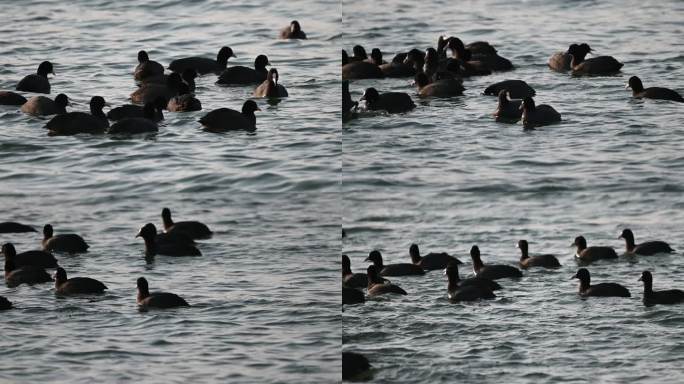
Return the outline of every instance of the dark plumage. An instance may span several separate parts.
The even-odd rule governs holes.
[[[586,55],[592,51],[588,44],[584,43],[579,45],[574,43],[569,46],[568,51],[555,53],[548,59],[548,65],[550,69],[559,72],[566,72],[572,69],[571,63],[574,57],[578,63],[583,61]]]
[[[43,250],[47,251],[51,251],[73,253],[80,253],[87,252],[89,246],[82,237],[76,234],[65,234],[53,235],[53,228],[50,224],[46,224],[43,229],[44,239],[42,240]]]
[[[5,260],[4,268],[6,285],[11,288],[24,284],[29,284],[29,285],[53,281],[48,273],[42,268],[28,265],[18,268],[15,262],[15,254],[11,252],[4,252]]]
[[[380,276],[394,276],[417,275],[422,275],[426,272],[420,266],[410,263],[403,263],[384,265],[381,253],[376,250],[372,250],[369,254],[368,258],[364,261],[371,261],[377,269]]]
[[[58,266],[56,258],[49,252],[38,250],[27,251],[17,254],[14,245],[11,243],[7,243],[2,246],[2,251],[3,255],[9,255],[14,261],[14,265],[17,267],[30,266],[42,268],[54,268]]]
[[[396,55],[390,63],[380,65],[380,69],[385,77],[395,78],[408,77],[414,77],[417,73],[421,73],[424,66],[424,56],[420,50],[414,49],[406,53],[397,55]]]
[[[117,121],[126,118],[144,118],[145,116],[144,106],[131,104],[127,104],[122,106],[111,109],[106,115],[109,120]],[[159,97],[153,102],[155,107],[155,115],[153,121],[158,122],[164,119],[163,110],[167,106],[167,102],[163,97]]]
[[[201,256],[201,252],[194,246],[190,244],[178,242],[166,242],[158,241],[156,228],[153,224],[149,223],[141,228],[136,237],[143,237],[145,244],[145,254],[149,257],[157,255],[172,256]]]
[[[145,104],[153,102],[158,99],[163,99],[165,104],[174,96],[178,94],[182,80],[181,76],[177,73],[173,73],[166,78],[166,83],[162,83],[148,82],[144,83],[130,95],[132,102],[140,104]]]
[[[528,256],[528,242],[525,240],[519,240],[517,246],[520,250],[521,254],[519,263],[522,268],[536,267],[553,268],[557,268],[561,267],[561,266],[558,260],[554,255],[548,254],[533,256]]]
[[[307,35],[303,32],[299,23],[297,20],[293,20],[288,26],[280,30],[279,37],[282,39],[307,39]]]
[[[194,95],[190,93],[190,89],[186,83],[182,83],[179,88],[178,95],[177,95],[170,99],[166,107],[168,111],[173,112],[179,112],[198,111],[202,109],[201,103]]]
[[[597,246],[587,247],[586,239],[582,236],[577,236],[571,246],[577,246],[576,256],[578,260],[585,263],[589,263],[597,260],[604,259],[614,259],[619,257],[612,247],[601,246]]]
[[[346,305],[363,303],[365,302],[365,298],[364,293],[359,290],[355,288],[351,288],[347,286],[342,286],[342,304],[348,304]],[[365,288],[365,283],[364,286]]]
[[[522,115],[523,125],[525,129],[533,129],[537,127],[556,123],[561,121],[561,114],[556,111],[553,107],[544,104],[536,106],[534,101],[530,96],[523,99],[521,107],[520,107],[523,111]]]
[[[49,61],[44,61],[39,66],[36,74],[32,74],[25,77],[16,85],[16,90],[28,92],[41,93],[49,94],[51,89],[49,81],[47,77],[48,73],[54,75],[53,66]]]
[[[365,381],[372,379],[371,365],[369,363],[367,358],[361,354],[352,352],[342,352],[342,380]]]
[[[146,51],[142,50],[138,52],[138,61],[139,63],[136,67],[134,71],[134,79],[137,81],[144,81],[146,78],[163,75],[164,73],[164,67],[159,63],[155,61],[151,61]]]
[[[271,68],[268,73],[266,80],[255,89],[253,93],[254,97],[260,97],[279,98],[288,97],[288,93],[286,89],[283,85],[279,84],[279,76],[278,72],[276,68]]]
[[[343,286],[354,288],[366,288],[368,281],[367,275],[363,273],[353,273],[351,269],[351,265],[349,257],[346,255],[342,255],[342,280]]]
[[[69,103],[68,98],[65,94],[60,94],[55,97],[54,101],[44,96],[36,96],[32,97],[25,103],[21,106],[20,110],[25,113],[36,116],[59,114],[63,114],[66,113],[66,107]]]
[[[109,126],[109,122],[102,110],[105,104],[104,98],[98,96],[93,96],[90,101],[90,113],[78,112],[70,112],[53,117],[45,126],[48,130],[48,134],[52,136],[59,135],[70,135],[82,133],[99,134],[104,133]]]
[[[30,226],[15,222],[0,222],[0,233],[18,233],[37,232],[36,229]]]
[[[418,94],[422,97],[449,97],[462,95],[465,89],[463,86],[461,81],[454,78],[439,80],[430,83],[428,76],[424,73],[418,73],[415,78],[415,83],[418,88]]]
[[[572,75],[576,76],[589,75],[608,75],[618,73],[624,64],[621,63],[611,56],[598,56],[579,62],[577,57],[573,57],[571,64],[572,68]]]
[[[366,107],[370,110],[383,110],[392,113],[398,113],[407,112],[415,108],[415,104],[407,93],[393,92],[389,92],[381,94],[374,88],[367,88],[364,93],[361,100],[366,100]]]
[[[211,111],[201,118],[199,121],[206,130],[212,132],[222,132],[234,130],[247,130],[252,131],[256,129],[256,117],[253,112],[261,110],[253,100],[248,100],[243,104],[241,112],[227,108],[220,108]]]
[[[411,244],[409,251],[412,263],[419,266],[426,271],[446,268],[450,262],[454,262],[458,264],[462,264],[461,261],[445,252],[437,253],[430,253],[421,257],[419,248],[417,244]]]
[[[197,221],[187,221],[175,222],[172,220],[171,213],[169,208],[163,208],[162,215],[164,229],[167,233],[182,232],[194,239],[206,239],[212,237],[212,232],[207,225]]]
[[[23,105],[27,100],[25,97],[17,93],[9,91],[0,91],[0,105],[4,105],[19,106]]]
[[[496,297],[491,290],[502,288],[497,283],[491,280],[479,277],[472,278],[464,280],[460,280],[457,263],[451,262],[446,268],[444,273],[448,278],[448,282],[447,293],[450,300],[455,302],[466,301],[473,301],[481,299],[491,299]]]
[[[141,308],[143,310],[150,308],[164,309],[176,307],[186,307],[190,305],[182,298],[176,294],[164,292],[158,292],[150,293],[148,283],[144,277],[140,277],[137,281],[138,294],[137,297],[137,303]]]
[[[353,56],[349,57],[348,58],[349,62],[361,61],[365,61],[368,59],[368,55],[363,47],[359,45],[355,45],[353,48]]]
[[[153,132],[158,132],[158,127],[155,121],[157,114],[157,107],[152,103],[150,102],[144,105],[144,117],[131,117],[122,119],[114,123],[108,130],[108,134],[137,134]]]
[[[182,73],[187,69],[194,69],[198,74],[202,75],[210,73],[220,74],[226,68],[229,57],[236,57],[230,47],[222,47],[218,52],[216,60],[202,57],[191,57],[179,59],[172,61],[168,68],[174,72]]]
[[[0,310],[5,310],[12,309],[13,307],[12,302],[11,302],[6,298],[2,296],[0,296]]]
[[[522,272],[518,269],[509,265],[484,265],[480,256],[480,249],[476,246],[472,246],[470,253],[473,263],[473,269],[476,276],[493,280],[504,278],[517,278],[522,277]]]
[[[653,291],[652,286],[652,274],[648,271],[643,271],[639,281],[643,281],[644,289],[644,293],[643,302],[646,306],[650,306],[658,304],[663,304],[667,305],[672,304],[684,303],[684,291],[678,289],[674,289],[658,291]]]
[[[500,82],[493,84],[489,86],[484,90],[484,94],[487,95],[498,96],[502,90],[509,91],[509,96],[513,99],[522,99],[526,97],[532,97],[536,95],[536,91],[523,80],[505,80]]]
[[[623,238],[626,244],[626,252],[632,254],[647,256],[662,253],[671,253],[675,251],[669,245],[669,244],[663,241],[650,241],[638,244],[635,244],[635,239],[633,233],[630,229],[624,229],[618,239]]]
[[[95,279],[84,277],[76,277],[68,279],[66,271],[62,268],[57,268],[55,276],[55,285],[56,293],[61,295],[78,294],[97,294],[102,293],[108,288],[101,282]]]
[[[684,97],[675,91],[667,88],[655,87],[644,88],[640,79],[636,76],[631,76],[626,87],[632,89],[633,97],[638,98],[646,98],[684,102]]]
[[[500,90],[498,97],[498,103],[497,110],[493,114],[495,117],[497,122],[510,123],[517,123],[522,117],[523,111],[521,107],[522,105],[522,100],[518,99],[513,100],[507,97],[508,92],[505,90]]]
[[[233,66],[226,69],[221,73],[216,83],[219,85],[239,85],[258,84],[264,81],[267,76],[266,66],[271,64],[270,63],[266,55],[258,55],[254,61],[254,68],[250,68],[245,66]]]
[[[573,277],[580,280],[579,292],[580,296],[586,297],[590,296],[607,297],[631,297],[630,293],[626,287],[616,283],[601,283],[593,285],[590,284],[590,274],[588,270],[581,267]]]
[[[371,52],[370,58],[365,61],[367,61],[374,64],[379,66],[386,63],[383,59],[382,53],[379,48],[373,48]]]
[[[389,293],[401,294],[402,295],[407,295],[407,292],[400,287],[394,284],[385,282],[379,276],[377,270],[379,269],[374,265],[370,265],[367,269],[368,283],[367,287],[369,296],[376,296]]]
[[[342,79],[372,79],[376,78],[378,79],[386,77],[383,72],[378,65],[365,61],[352,61],[342,67]]]
[[[487,65],[487,64],[479,60],[473,60],[472,53],[466,48],[461,40],[455,37],[450,37],[447,42],[447,46],[452,52],[452,58],[458,61],[462,71],[458,71],[464,76],[472,76],[491,75],[491,70]]]
[[[353,118],[356,113],[356,109],[358,106],[358,102],[354,102],[351,97],[349,90],[349,80],[342,80],[342,108],[343,120],[345,121]]]

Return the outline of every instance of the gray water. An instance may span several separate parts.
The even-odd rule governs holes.
[[[367,252],[378,248],[388,263],[409,262],[408,245],[418,243],[422,252],[447,251],[465,262],[460,275],[473,274],[468,249],[477,243],[485,262],[515,264],[518,259],[517,240],[528,239],[531,253],[555,253],[563,266],[559,270],[527,270],[520,281],[504,280],[496,300],[472,304],[451,304],[446,297],[446,277],[439,270],[422,277],[392,277],[409,295],[372,299],[361,305],[345,306],[343,314],[343,350],[362,352],[371,360],[376,383],[499,382],[682,382],[683,306],[645,307],[641,304],[643,286],[637,281],[643,269],[654,272],[654,289],[684,288],[682,252],[684,245],[682,128],[684,120],[680,103],[633,99],[624,86],[630,76],[638,74],[646,86],[664,86],[684,93],[684,60],[681,37],[684,27],[682,2],[601,2],[531,1],[435,2],[383,1],[343,4],[343,47],[350,51],[354,44],[381,49],[389,61],[396,52],[435,46],[438,35],[456,35],[466,43],[486,39],[517,67],[515,71],[466,79],[464,97],[419,100],[408,79],[351,81],[352,98],[358,99],[369,85],[383,91],[409,92],[418,105],[414,111],[398,115],[366,115],[343,125],[343,225],[348,236],[343,242],[343,253],[349,254],[354,272],[365,272]],[[584,235],[590,245],[612,245],[622,254],[625,243],[617,238],[623,228],[633,229],[637,242],[656,239],[668,241],[677,253],[653,257],[628,257],[591,264],[592,282],[618,282],[631,290],[632,298],[578,298],[572,243],[575,236]],[[480,95],[487,85],[506,79],[524,79],[537,90],[536,103],[550,104],[563,115],[563,123],[527,132],[519,125],[496,124],[490,114],[496,109],[496,98]],[[548,70],[546,62],[553,52],[565,50],[572,42],[588,42],[600,55],[612,55],[625,64],[619,76],[576,78]]]
[[[255,55],[266,53],[291,96],[274,106],[260,99],[256,133],[209,134],[201,130],[197,120],[211,109],[223,107],[239,109],[253,87],[219,88],[213,75],[198,78],[196,92],[204,111],[185,113],[168,112],[157,136],[114,139],[104,136],[48,137],[42,126],[47,120],[26,116],[14,107],[0,107],[0,221],[18,221],[39,227],[51,222],[57,233],[79,232],[92,247],[85,255],[55,255],[70,276],[89,276],[103,281],[110,289],[103,297],[57,299],[50,284],[14,288],[0,287],[0,294],[13,301],[17,309],[2,312],[0,382],[229,382],[252,383],[331,382],[339,379],[340,309],[325,277],[338,273],[331,256],[339,252],[339,179],[341,139],[338,105],[338,51],[333,42],[339,37],[340,11],[338,2],[246,2],[161,0],[144,3],[129,1],[3,2],[0,17],[0,90],[12,90],[21,77],[34,72],[39,62],[49,60],[55,65],[51,96],[64,92],[73,100],[69,110],[87,110],[90,96],[102,95],[112,107],[124,104],[135,87],[132,76],[139,49],[146,49],[152,59],[167,65],[174,58],[196,55],[214,57],[221,46],[230,45],[238,57],[228,64],[252,65]],[[147,221],[161,227],[160,211],[170,206],[176,220],[202,220],[215,232],[213,238],[199,243],[203,256],[196,258],[158,257],[147,263],[142,240],[133,237]],[[136,304],[136,278],[146,276],[151,290],[176,292],[192,304],[190,308],[139,313]],[[40,247],[40,234],[2,234],[0,242],[12,241],[19,252]],[[279,29],[298,18],[310,40],[284,41],[275,39]]]

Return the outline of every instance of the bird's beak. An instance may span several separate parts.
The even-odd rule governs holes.
[[[574,247],[577,245],[574,243],[572,243],[568,246],[570,247]]]
[[[577,274],[576,274],[572,276],[571,279],[573,279],[577,278]]]
[[[443,275],[447,275],[447,270],[445,267]]]
[[[371,261],[370,258],[367,258],[363,261]]]
[[[231,57],[237,58],[237,57],[234,53],[230,55],[232,56]]]
[[[643,281],[642,277],[641,277],[637,280],[639,281]]]
[[[366,95],[365,94],[359,99],[362,100],[366,100]]]
[[[621,235],[617,238],[620,239],[624,237]]]
[[[140,237],[141,237],[141,232],[138,232],[135,237],[135,238]]]
[[[624,88],[627,89],[629,89],[630,88],[629,83],[626,83]]]
[[[516,245],[516,248],[520,249],[518,248],[520,248],[519,244],[516,243],[515,247]]]

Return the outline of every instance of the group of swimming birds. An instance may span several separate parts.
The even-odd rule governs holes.
[[[495,47],[487,42],[479,41],[465,45],[459,38],[439,36],[436,48],[431,47],[424,51],[415,48],[395,55],[389,63],[383,60],[382,52],[377,48],[372,49],[370,58],[362,46],[355,45],[352,56],[342,49],[343,105],[343,121],[359,116],[357,110],[359,103],[352,100],[349,90],[349,80],[413,77],[419,97],[450,97],[463,95],[463,78],[488,75],[496,71],[509,71],[515,68],[511,61],[499,55]],[[498,106],[493,114],[497,122],[514,123],[521,121],[525,130],[562,121],[561,114],[547,104],[536,105],[534,100],[535,90],[524,81],[516,79],[502,81],[486,88],[483,93],[487,95],[498,96]],[[559,72],[569,72],[574,76],[605,76],[619,73],[624,64],[610,56],[585,57],[593,51],[587,43],[572,44],[565,51],[553,54],[548,61],[549,69]],[[408,112],[416,107],[411,97],[404,92],[389,92],[381,93],[373,87],[366,89],[360,101],[365,101],[366,110],[394,113]],[[645,88],[638,76],[631,76],[626,87],[631,88],[633,97],[684,102],[684,98],[674,90],[660,87]]]
[[[236,56],[230,47],[221,47],[216,58],[190,57],[173,60],[168,67],[171,73],[166,74],[164,66],[150,59],[145,50],[138,51],[138,64],[134,71],[134,79],[139,87],[129,96],[133,103],[113,108],[105,115],[103,109],[107,104],[102,96],[93,96],[90,100],[90,113],[80,112],[67,112],[66,108],[69,104],[69,98],[61,92],[53,100],[44,96],[33,96],[27,100],[23,95],[10,91],[0,91],[0,105],[21,106],[21,111],[34,116],[56,115],[44,125],[50,135],[70,135],[82,133],[138,134],[158,131],[158,124],[163,118],[163,109],[173,112],[197,111],[202,109],[201,103],[195,96],[195,80],[198,75],[217,74],[216,84],[222,86],[255,86],[253,97],[275,99],[289,96],[287,90],[279,81],[279,74],[276,68],[265,69],[270,64],[266,55],[258,55],[254,61],[254,68],[243,66],[227,66],[228,59]],[[246,100],[240,111],[224,108],[212,110],[199,120],[204,129],[211,132],[222,132],[234,130],[256,130],[255,111],[261,110],[253,100]],[[54,74],[53,63],[44,60],[38,67],[36,74],[27,75],[16,84],[16,91],[50,94],[51,90],[48,74]],[[307,39],[298,21],[294,20],[278,34],[281,39]],[[116,121],[110,127],[109,120]]]
[[[406,290],[384,278],[389,277],[413,275],[422,275],[431,270],[443,270],[448,279],[447,292],[448,298],[453,302],[464,302],[496,298],[495,291],[503,288],[496,280],[508,278],[517,279],[523,277],[522,269],[539,267],[544,268],[560,268],[561,264],[554,255],[548,254],[531,256],[528,252],[528,241],[520,240],[517,245],[521,253],[517,266],[505,264],[486,264],[482,261],[480,251],[477,245],[473,246],[470,251],[473,267],[474,277],[461,279],[458,270],[461,261],[445,252],[420,255],[418,245],[411,244],[409,251],[412,263],[384,264],[381,253],[376,250],[371,251],[366,261],[373,263],[367,269],[367,273],[352,273],[349,256],[342,255],[342,272],[343,304],[356,304],[365,302],[365,296],[360,289],[366,289],[369,297],[387,294],[407,295]],[[583,297],[631,297],[629,290],[618,283],[607,283],[591,284],[589,269],[580,268],[573,277],[579,280],[579,295]],[[684,291],[677,289],[654,291],[652,284],[653,278],[650,271],[644,270],[640,278],[644,286],[643,305],[670,304],[684,303]],[[626,246],[626,255],[647,256],[671,253],[675,251],[665,241],[650,241],[636,244],[633,232],[629,229],[624,229],[618,238],[624,239]],[[618,259],[618,253],[610,246],[588,246],[584,236],[577,236],[572,244],[576,249],[576,259],[580,265],[588,265],[594,261],[606,259]]]
[[[67,272],[60,267],[53,253],[76,254],[88,252],[90,247],[84,239],[77,234],[54,234],[52,225],[46,224],[43,229],[42,249],[17,253],[13,243],[9,242],[2,245],[2,253],[5,259],[4,276],[6,285],[11,288],[24,284],[39,284],[53,281],[45,269],[55,269],[54,282],[56,294],[61,296],[102,294],[108,287],[96,279],[85,277],[77,277],[67,278]],[[196,221],[173,222],[169,208],[163,208],[162,217],[164,232],[158,233],[153,223],[144,224],[136,236],[144,240],[146,257],[151,258],[156,255],[177,256],[200,256],[201,252],[196,246],[195,240],[208,239],[213,234],[206,224]],[[149,292],[148,282],[143,276],[137,279],[137,302],[141,310],[152,308],[170,308],[190,305],[183,298],[175,294],[166,292]],[[0,222],[0,233],[24,233],[37,232],[33,227],[15,222]],[[14,306],[7,298],[0,296],[0,309],[10,309]]]

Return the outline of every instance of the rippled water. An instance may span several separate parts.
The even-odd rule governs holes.
[[[1,16],[0,89],[10,89],[44,59],[54,62],[56,75],[51,79],[53,96],[63,91],[73,100],[70,110],[86,110],[91,95],[102,95],[112,107],[125,103],[135,87],[132,77],[139,49],[146,49],[152,58],[166,65],[174,58],[195,55],[214,57],[221,46],[230,45],[238,56],[228,64],[251,65],[256,54],[267,53],[291,96],[275,106],[260,100],[256,133],[210,134],[202,131],[196,120],[210,110],[221,107],[239,108],[252,91],[251,87],[217,88],[214,75],[198,78],[196,92],[205,110],[183,114],[168,112],[158,135],[117,140],[102,136],[48,137],[42,127],[46,120],[29,117],[13,107],[0,107],[0,221],[19,221],[39,227],[51,222],[57,233],[77,232],[91,244],[91,252],[82,256],[56,255],[70,276],[93,276],[110,287],[106,295],[93,299],[57,299],[50,284],[10,289],[0,286],[0,294],[12,300],[18,309],[4,312],[0,366],[0,381],[51,382],[188,382],[329,382],[339,378],[339,300],[331,301],[326,278],[338,270],[329,256],[339,253],[339,194],[340,145],[337,48],[330,42],[339,37],[340,14],[338,2],[270,2],[178,1],[160,0],[142,4],[130,1],[4,2]],[[143,242],[133,236],[148,221],[161,226],[160,211],[165,205],[172,209],[176,220],[199,219],[215,230],[214,238],[200,243],[202,258],[172,258],[160,256],[148,264],[143,257]],[[137,312],[135,279],[146,275],[152,291],[165,290],[181,294],[193,306],[187,309],[142,313]],[[296,17],[311,39],[304,41],[276,41],[277,31]],[[39,247],[39,234],[2,234],[1,242],[13,241],[19,251]]]
[[[409,296],[374,299],[362,305],[345,306],[343,317],[343,350],[363,352],[375,368],[375,382],[636,382],[682,382],[682,306],[643,307],[640,272],[647,269],[654,273],[654,289],[684,288],[681,276],[683,240],[682,190],[684,158],[681,154],[683,117],[680,103],[633,100],[624,86],[630,76],[638,74],[647,86],[663,86],[684,92],[681,2],[506,2],[490,1],[459,3],[436,1],[429,4],[401,1],[384,1],[343,5],[343,46],[349,51],[354,44],[381,49],[389,61],[395,52],[433,47],[439,34],[459,36],[463,41],[488,40],[518,68],[514,71],[467,79],[465,97],[418,100],[407,79],[367,80],[351,82],[352,97],[358,99],[366,87],[410,93],[419,106],[408,114],[364,116],[343,125],[343,223],[348,236],[343,242],[343,253],[350,255],[353,271],[363,272],[369,250],[380,249],[387,263],[409,262],[408,247],[415,241],[423,252],[447,251],[465,262],[460,275],[472,273],[468,249],[478,243],[485,262],[515,263],[520,256],[514,244],[522,238],[529,240],[531,253],[556,253],[564,267],[556,271],[530,270],[519,282],[505,281],[496,301],[473,304],[450,304],[446,298],[446,277],[438,270],[421,277],[396,277],[391,280],[404,288]],[[576,280],[569,279],[577,270],[569,244],[580,233],[592,244],[624,249],[624,242],[616,238],[624,227],[633,228],[638,241],[665,239],[679,252],[668,256],[629,258],[589,266],[593,282],[616,281],[631,289],[631,299],[578,299]],[[536,102],[553,105],[564,116],[561,124],[525,133],[520,125],[496,124],[490,114],[496,109],[496,98],[480,95],[488,84],[511,78],[525,80],[537,90]],[[577,79],[547,69],[547,57],[576,41],[586,41],[602,55],[612,55],[625,64],[621,75]]]

